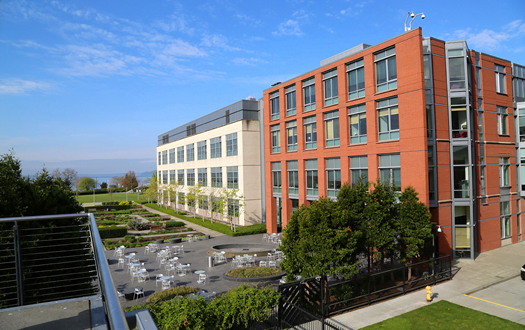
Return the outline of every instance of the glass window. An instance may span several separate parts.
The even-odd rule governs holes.
[[[169,182],[170,184],[174,184],[176,183],[175,179],[176,177],[176,171],[174,170],[170,170],[169,173]]]
[[[368,163],[367,156],[355,156],[350,158],[351,183],[353,185],[357,183],[361,177],[362,177],[365,182],[369,181],[368,180]]]
[[[328,112],[324,114],[325,126],[325,141],[327,147],[336,146],[340,145],[339,122],[339,110]]]
[[[279,119],[279,92],[277,91],[278,92],[271,93],[270,96],[270,104],[271,116],[271,120],[274,120]]]
[[[275,193],[279,193],[279,195],[282,191],[281,174],[281,163],[279,162],[273,162],[271,163],[272,167],[272,182],[273,192]]]
[[[163,170],[162,173],[162,183],[164,184],[168,184],[168,172],[167,170]]]
[[[312,116],[304,118],[304,123],[305,145],[305,149],[313,149],[317,148],[317,139],[316,120],[316,116]]]
[[[167,150],[163,150],[165,151],[162,151],[162,164],[164,165],[168,164],[168,155]]]
[[[507,135],[509,134],[508,130],[507,109],[506,107],[498,106],[497,106],[498,126],[498,134],[501,135]]]
[[[308,111],[315,110],[316,106],[315,99],[315,78],[313,77],[303,81],[304,108],[304,112]]]
[[[449,60],[449,71],[450,89],[452,90],[465,89],[466,84],[465,83],[465,61],[464,57],[460,57],[452,58],[449,57],[448,62]],[[450,50],[449,55],[450,57]]]
[[[425,88],[430,88],[432,87],[431,80],[431,62],[430,64],[431,59],[431,55],[423,55],[424,65],[424,74],[425,84]]]
[[[340,162],[340,158],[326,158],[326,165],[327,187],[327,196],[332,197],[336,197],[341,187],[341,177]]]
[[[434,137],[433,132],[433,125],[434,121],[433,112],[433,105],[427,104],[426,106],[427,126],[427,136],[428,138],[432,138]]]
[[[179,163],[184,162],[184,146],[180,146],[182,147],[177,147],[177,162]]]
[[[451,110],[452,132],[452,138],[468,138],[468,127],[467,114],[466,97],[458,97],[456,98],[451,98]]]
[[[338,99],[337,70],[333,70],[323,74],[324,93],[324,102],[325,106],[333,105],[338,103]]]
[[[378,101],[377,104],[378,115],[379,133],[379,141],[399,139],[399,120],[398,101],[397,97],[389,99]]]
[[[163,164],[161,162],[161,152],[158,152],[158,165],[159,165]]]
[[[222,148],[221,137],[215,137],[217,138],[212,138],[210,141],[210,157],[213,158],[218,158],[222,157]]]
[[[188,144],[186,147],[187,152],[186,153],[187,157],[187,161],[194,161],[194,144]]]
[[[436,200],[436,182],[434,174],[435,172],[434,151],[434,146],[430,145],[428,147],[428,156],[429,178],[429,200],[434,201]]]
[[[517,112],[519,117],[519,142],[525,142],[525,108],[518,108]]]
[[[236,166],[230,166],[232,167],[227,167],[227,188],[231,188],[238,189],[238,167]]]
[[[171,148],[173,149],[169,149],[169,162],[170,164],[174,164],[175,162],[175,148]]]
[[[506,238],[511,237],[511,225],[510,227],[511,221],[510,223],[511,219],[510,213],[511,215],[510,206],[510,201],[506,201],[504,202],[500,202],[500,208],[502,231],[501,229],[502,234],[502,238]]]
[[[294,161],[288,161],[287,163],[288,179],[288,183],[289,195],[298,195],[299,193],[298,172],[298,161],[296,160]]]
[[[227,150],[227,156],[235,156],[238,154],[237,137],[237,133],[231,133],[233,134],[229,134],[226,136]]]
[[[177,183],[181,185],[184,185],[185,180],[184,179],[184,170],[182,169],[180,170],[178,170],[177,175]]]
[[[306,194],[307,196],[316,197],[318,196],[318,176],[317,159],[313,159],[311,160],[305,160],[306,187]]]
[[[278,153],[281,151],[280,148],[280,127],[278,123],[277,125],[270,126],[271,136],[271,141],[272,153]]]
[[[296,90],[295,85],[294,85],[286,88],[285,87],[286,105],[286,116],[296,115]]]
[[[400,154],[390,154],[386,155],[379,155],[379,172],[381,181],[391,182],[394,186],[397,192],[401,193],[401,182],[400,159]]]
[[[376,73],[376,77],[377,93],[397,88],[397,72],[396,65],[395,48],[392,48],[375,54]]]
[[[297,142],[297,121],[295,120],[286,123],[287,144],[287,150],[290,151],[296,151],[298,143]]]
[[[365,96],[364,68],[364,63],[363,58],[347,65],[348,92],[348,99],[351,100]]]
[[[366,108],[365,104],[362,104],[348,108],[350,127],[350,144],[365,143],[367,142],[366,112]]]
[[[197,157],[198,155],[198,160],[202,160],[207,159],[206,141],[207,140],[205,140],[197,143],[198,148]]]
[[[198,181],[202,186],[206,187],[207,185],[207,168],[199,168],[198,171]]]
[[[455,231],[455,258],[469,258],[470,256],[471,244],[470,240],[471,236],[471,228],[469,227],[470,223],[470,206],[455,206],[454,209],[455,213],[454,217]]]
[[[178,194],[178,204],[185,205],[185,193],[181,192],[179,193]]]
[[[195,184],[195,170],[193,169],[187,169],[187,186],[194,186]]]
[[[470,196],[469,171],[469,159],[468,146],[453,146],[453,168],[454,198],[467,198]]]
[[[222,167],[215,167],[211,168],[211,186],[214,187],[222,188],[223,184],[222,183]]]
[[[510,185],[510,172],[509,157],[501,157],[499,158],[500,168],[500,185],[501,187],[505,187]]]
[[[505,70],[504,66],[499,65],[495,63],[495,72],[496,88],[496,92],[499,93],[505,94],[506,93],[505,82]]]

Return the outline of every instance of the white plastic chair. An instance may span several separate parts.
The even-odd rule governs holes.
[[[134,298],[132,299],[138,299],[138,296],[142,295],[143,298],[144,296],[144,292],[142,288],[135,288],[134,291]]]
[[[171,288],[170,280],[164,280],[166,281],[162,281],[162,290],[166,290]]]
[[[200,283],[204,285],[206,284],[205,281],[206,283],[207,275],[205,274],[199,274],[199,278],[197,282],[198,283]]]
[[[164,276],[163,274],[158,274],[154,275],[156,276],[156,288],[158,283],[164,281],[160,278]]]
[[[262,260],[259,262],[259,267],[267,267],[267,262]]]
[[[269,268],[270,267],[276,268],[277,266],[276,261],[269,261],[268,264]]]
[[[121,265],[123,269],[125,266],[125,262],[124,258],[119,258],[118,261],[118,266],[120,269]]]

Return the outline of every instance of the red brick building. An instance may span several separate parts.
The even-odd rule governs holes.
[[[264,118],[266,217],[268,232],[276,232],[285,227],[294,208],[323,196],[335,197],[342,183],[351,182],[363,174],[372,182],[379,178],[392,181],[400,190],[409,185],[417,189],[421,201],[430,207],[434,221],[441,231],[438,235],[439,252],[453,253],[456,258],[473,258],[479,253],[519,241],[521,233],[520,214],[525,204],[521,203],[520,143],[516,136],[522,132],[525,150],[525,106],[520,102],[525,101],[525,69],[506,60],[469,50],[465,41],[447,42],[422,36],[422,30],[418,28],[372,46],[363,44],[321,62],[321,67],[265,90],[263,98]],[[516,120],[521,107],[524,113],[522,130]],[[513,96],[513,86],[520,96]]]

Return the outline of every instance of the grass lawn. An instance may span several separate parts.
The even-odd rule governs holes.
[[[151,208],[182,219],[225,234],[231,236],[239,236],[256,234],[261,233],[266,233],[266,224],[259,224],[241,227],[237,227],[235,233],[231,230],[229,225],[224,224],[215,222],[213,224],[208,218],[202,221],[202,217],[197,216],[196,218],[185,216],[180,215],[176,213],[173,209],[163,207],[159,207],[157,204],[151,203],[144,204],[144,205]]]
[[[111,197],[109,193],[102,194],[95,194],[95,202],[104,202],[117,201],[121,202],[122,201],[126,201],[126,193],[111,193]],[[77,200],[81,203],[93,203],[93,195],[91,194],[89,195],[81,195],[77,196]],[[127,199],[129,201],[136,201],[144,198],[142,193],[137,199],[137,193],[129,193]]]
[[[523,325],[504,319],[471,309],[442,300],[412,311],[369,326],[361,329],[390,329],[394,330],[427,329],[477,329],[475,330],[484,329],[490,330],[495,329],[501,330],[506,329],[525,329]]]

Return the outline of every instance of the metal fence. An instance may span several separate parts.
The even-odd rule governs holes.
[[[350,310],[394,297],[438,283],[452,278],[452,263],[451,255],[444,255],[431,260],[423,261],[381,272],[370,274],[357,274],[348,279],[323,276],[319,276],[279,285],[279,290],[281,297],[279,304],[279,319],[281,327],[303,329],[337,329],[336,325],[328,324],[327,318]]]
[[[21,306],[81,297],[102,296],[107,317],[111,329],[129,329],[117,296],[105,257],[103,246],[92,214],[61,215],[9,218],[0,219],[0,279],[0,308]]]

